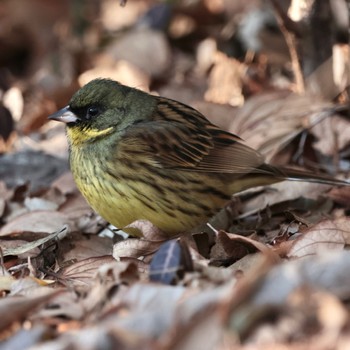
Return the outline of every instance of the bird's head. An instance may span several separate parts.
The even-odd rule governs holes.
[[[63,122],[67,124],[67,133],[70,143],[92,142],[99,138],[112,133],[122,134],[127,128],[134,124],[147,119],[151,115],[156,103],[154,97],[139,90],[125,86],[115,81],[107,79],[95,79],[84,86],[73,95],[68,105],[48,117],[49,119]]]

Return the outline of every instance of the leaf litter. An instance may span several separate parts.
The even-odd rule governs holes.
[[[123,230],[137,232],[140,238],[130,238],[111,227],[92,210],[77,190],[67,165],[67,147],[63,129],[45,121],[47,115],[64,105],[79,86],[98,76],[111,77],[138,88],[185,102],[197,108],[213,122],[226,130],[237,133],[251,146],[276,163],[311,167],[311,171],[323,170],[340,178],[348,177],[350,168],[349,152],[350,140],[345,71],[334,79],[337,84],[324,80],[324,74],[332,78],[331,60],[305,80],[306,93],[297,94],[288,49],[273,12],[264,5],[256,9],[254,0],[241,3],[218,1],[177,2],[172,5],[126,0],[122,9],[112,0],[77,2],[75,10],[66,1],[49,4],[32,0],[17,0],[1,4],[0,48],[7,53],[1,62],[7,73],[0,71],[0,107],[5,108],[0,121],[0,331],[1,349],[96,349],[103,348],[138,349],[257,349],[346,348],[350,346],[348,334],[350,283],[348,275],[350,227],[349,220],[350,188],[294,182],[285,182],[244,192],[234,197],[232,202],[213,220],[187,235],[168,241],[164,234],[150,223],[139,219]],[[258,18],[267,26],[258,29],[258,37],[249,17]],[[349,44],[343,44],[346,49],[337,51],[334,61],[339,63]],[[309,87],[321,79],[316,92]]]

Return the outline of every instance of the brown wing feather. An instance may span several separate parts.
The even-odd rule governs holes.
[[[125,151],[144,156],[144,161],[158,167],[200,172],[228,174],[243,174],[252,173],[257,175],[254,185],[265,184],[285,179],[292,180],[300,180],[339,185],[343,184],[350,185],[345,181],[337,180],[326,175],[321,175],[285,168],[279,168],[265,163],[261,154],[244,144],[238,136],[224,131],[209,122],[201,113],[190,107],[175,101],[160,97],[156,111],[152,114],[153,120],[142,122],[138,125],[133,125],[125,136],[130,138],[130,142],[124,142]],[[232,192],[241,191],[244,187],[240,182],[238,188],[233,188]],[[252,186],[251,178],[247,178],[247,188]],[[260,175],[261,182],[257,180]]]
[[[257,152],[251,148],[243,144],[241,139],[235,135],[224,131],[212,124],[200,113],[194,109],[179,102],[160,97],[156,111],[153,112],[153,121],[147,121],[147,126],[142,124],[133,126],[133,134],[138,133],[148,146],[152,155],[157,161],[160,166],[164,167],[180,169],[190,171],[199,171],[217,173],[238,173],[242,174],[252,172],[264,173],[266,171],[257,169],[260,165],[264,164],[263,157]]]

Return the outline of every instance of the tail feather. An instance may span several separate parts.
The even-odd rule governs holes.
[[[301,181],[310,182],[324,184],[340,186],[350,186],[350,180],[345,180],[337,179],[331,176],[324,174],[319,174],[297,169],[285,167],[276,167],[271,165],[267,165],[267,168],[271,171],[271,175],[277,177],[282,179],[280,180]]]
[[[270,185],[276,183],[287,180],[292,181],[300,181],[324,184],[335,186],[350,186],[350,180],[341,180],[325,174],[319,174],[287,167],[279,167],[268,164],[262,164],[262,165],[254,169],[249,173],[237,178],[229,184],[231,193],[238,193],[254,187]]]

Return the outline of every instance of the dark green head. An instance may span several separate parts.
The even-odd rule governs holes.
[[[92,136],[100,131],[109,129],[121,132],[131,125],[149,118],[156,104],[155,97],[136,89],[125,86],[115,81],[107,79],[95,79],[87,84],[75,93],[71,99],[68,106],[49,116],[49,119],[65,122],[69,129],[74,129],[76,133],[88,133]]]

